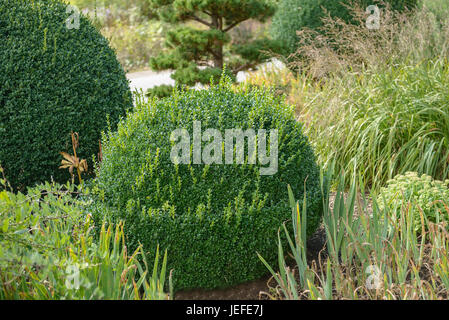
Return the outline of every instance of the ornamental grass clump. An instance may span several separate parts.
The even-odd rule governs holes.
[[[354,26],[356,29],[362,27],[366,29],[367,18],[375,12],[374,6],[382,10],[381,15],[381,23],[383,27],[385,22],[384,18],[385,8],[389,11],[402,12],[410,13],[418,4],[418,0],[337,0],[333,1],[327,0],[280,0],[277,11],[272,20],[271,31],[273,38],[283,43],[286,47],[285,57],[289,61],[293,61],[298,49],[304,54],[303,47],[310,45],[302,32],[310,33],[311,32],[318,38],[326,37],[333,42],[334,48],[338,48],[342,45],[347,47],[348,43],[338,43],[339,37],[332,33],[328,33],[327,24],[329,20],[336,21],[339,25]],[[361,12],[360,17],[354,15],[354,11]],[[293,70],[297,70],[292,63],[290,66]]]
[[[339,79],[335,78],[320,89],[310,85],[306,90],[301,120],[308,122],[307,131],[318,155],[319,162],[325,166],[334,160],[339,171],[350,172],[354,170],[363,177],[365,185],[376,188],[383,185],[398,174],[413,171],[426,174],[440,180],[449,179],[449,168],[447,160],[449,156],[449,113],[447,107],[448,100],[449,66],[445,61],[435,60],[412,66],[405,63],[385,68],[382,72],[369,71],[359,75],[347,75]],[[322,117],[326,113],[330,117]]]
[[[159,244],[161,249],[168,250],[167,268],[173,269],[174,289],[226,287],[261,277],[267,272],[256,253],[263,254],[269,262],[276,261],[277,229],[291,217],[286,184],[290,184],[295,196],[302,199],[307,189],[306,205],[310,213],[307,222],[307,231],[311,235],[321,221],[321,198],[319,180],[319,170],[315,162],[314,153],[302,131],[303,125],[295,120],[292,108],[260,90],[248,91],[242,88],[233,91],[230,81],[223,80],[218,86],[212,86],[209,90],[177,92],[170,98],[137,104],[135,111],[119,124],[118,131],[107,134],[103,140],[103,160],[99,169],[95,187],[101,207],[107,211],[106,217],[114,220],[125,219],[127,227],[127,241],[132,249],[141,243],[150,250]],[[272,130],[278,130],[278,169],[270,175],[261,175],[265,166],[249,163],[247,155],[248,147],[244,147],[245,157],[243,162],[205,164],[204,153],[210,140],[205,139],[206,131],[213,128],[224,134],[227,129],[255,130],[266,129],[269,133],[266,144],[272,156],[275,149]],[[187,157],[194,161],[189,164],[173,164],[171,155],[176,142],[169,140],[174,130],[185,129],[190,139],[197,123],[201,123],[203,140],[202,144],[203,156],[201,164],[195,164],[194,143],[189,147]],[[216,151],[225,155],[225,141],[223,140]]]

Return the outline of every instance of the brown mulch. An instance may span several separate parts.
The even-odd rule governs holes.
[[[271,277],[267,276],[262,279],[245,283],[229,288],[224,289],[208,290],[201,290],[199,289],[188,291],[177,292],[175,295],[175,300],[258,300],[261,298],[258,294],[262,291],[267,291],[268,289],[267,283]]]

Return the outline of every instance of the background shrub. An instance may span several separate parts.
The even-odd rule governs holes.
[[[326,15],[325,10],[334,18],[339,18],[346,22],[352,22],[352,16],[349,8],[354,5],[357,5],[364,9],[371,5],[376,4],[381,7],[382,1],[370,0],[280,0],[277,12],[273,18],[271,31],[274,38],[281,41],[286,44],[289,54],[296,52],[300,40],[295,32],[305,28],[309,28],[318,31],[323,25],[322,20]],[[412,8],[419,2],[416,0],[387,0],[383,2],[389,4],[393,10],[404,10],[404,8]]]
[[[394,214],[400,211],[404,204],[409,202],[414,205],[410,207],[413,217],[413,224],[414,230],[420,232],[422,228],[421,215],[421,209],[425,220],[435,223],[439,223],[443,221],[448,221],[446,209],[449,204],[449,179],[444,182],[432,179],[432,177],[424,174],[420,176],[415,172],[408,172],[404,175],[398,175],[393,179],[389,180],[386,187],[382,188],[378,200],[380,209],[387,208]]]
[[[112,219],[125,219],[127,227],[127,242],[133,248],[140,242],[151,250],[159,243],[162,249],[168,249],[168,268],[173,269],[174,289],[223,287],[255,279],[267,272],[257,256],[256,251],[272,262],[276,259],[277,232],[281,224],[292,216],[288,201],[287,184],[290,184],[297,197],[303,200],[304,184],[307,189],[307,204],[309,215],[307,222],[307,234],[311,235],[318,225],[321,217],[321,194],[319,180],[319,172],[312,149],[302,131],[302,125],[294,119],[292,109],[262,91],[247,92],[242,89],[237,92],[232,91],[229,83],[223,83],[208,90],[189,90],[159,101],[151,101],[147,104],[138,104],[134,113],[129,114],[127,119],[119,124],[118,131],[110,134],[103,141],[103,159],[97,180],[97,192],[110,211]],[[171,132],[178,128],[186,128],[191,136],[194,120],[202,121],[202,128],[216,128],[224,134],[225,129],[240,128],[244,129],[275,128],[279,129],[279,170],[274,176],[260,176],[258,165],[175,165],[170,161],[171,144],[170,139]]]
[[[65,22],[71,13],[66,13],[66,5],[60,1],[50,0],[27,1],[23,0],[4,0],[0,4],[0,160],[11,183],[20,189],[48,179],[52,176],[57,181],[66,181],[69,177],[67,170],[57,170],[61,159],[59,151],[70,151],[70,130],[80,133],[79,157],[89,159],[97,153],[101,131],[106,128],[108,114],[111,127],[115,126],[119,119],[132,104],[132,98],[124,72],[105,38],[99,34],[86,18],[81,17],[79,29],[68,29]]]
[[[137,71],[148,68],[150,57],[159,54],[163,47],[163,36],[168,30],[167,25],[163,23],[154,21],[149,21],[146,15],[145,7],[147,4],[146,0],[69,0],[70,3],[77,6],[93,23],[105,37],[109,42],[111,47],[115,50],[118,60],[126,71]]]

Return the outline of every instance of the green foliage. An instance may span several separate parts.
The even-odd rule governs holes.
[[[437,20],[442,21],[447,20],[448,15],[449,11],[449,4],[447,1],[443,0],[423,0],[423,5],[429,9],[436,17]]]
[[[197,83],[209,84],[211,79],[216,83],[220,79],[221,73],[225,64],[234,78],[239,71],[251,69],[270,58],[267,54],[261,54],[259,50],[272,51],[278,51],[284,48],[278,41],[266,39],[259,39],[245,43],[237,43],[230,37],[230,31],[242,22],[252,19],[264,22],[275,13],[275,5],[270,0],[252,0],[248,1],[222,0],[180,1],[172,0],[166,1],[148,0],[145,8],[148,16],[173,24],[181,24],[173,30],[167,32],[165,44],[167,50],[150,60],[150,65],[153,70],[162,70],[171,69],[176,71],[172,77],[178,85],[187,85],[192,86]]]
[[[148,90],[146,94],[146,96],[150,97],[151,98],[156,97],[163,98],[168,97],[173,93],[175,88],[173,86],[169,85],[161,85],[157,86]]]
[[[308,192],[306,205],[308,209],[307,231],[310,236],[321,221],[321,199],[319,187],[319,172],[312,149],[302,131],[302,125],[295,120],[292,108],[280,102],[265,92],[256,90],[248,92],[241,88],[234,93],[228,80],[208,90],[176,92],[169,98],[136,105],[135,113],[130,113],[125,121],[120,123],[117,132],[109,133],[103,141],[103,160],[96,179],[96,193],[113,221],[124,219],[127,225],[127,241],[131,249],[141,243],[151,251],[159,244],[161,248],[168,249],[168,269],[174,269],[174,289],[225,287],[255,279],[265,274],[265,269],[257,257],[257,252],[264,255],[269,262],[276,260],[276,233],[281,224],[290,217],[287,189],[288,182],[295,195],[302,199],[305,186]],[[173,144],[170,140],[172,131],[179,128],[185,128],[191,136],[194,120],[201,121],[202,129],[217,128],[224,136],[224,129],[257,129],[279,129],[279,171],[273,176],[260,176],[260,164],[209,164],[173,164],[170,157]],[[203,140],[202,151],[208,145]]]
[[[70,150],[70,131],[80,133],[79,157],[89,159],[97,153],[101,131],[107,128],[107,115],[109,115],[109,125],[114,128],[119,119],[132,104],[132,98],[124,72],[105,38],[101,36],[85,17],[81,16],[79,29],[66,27],[66,21],[72,13],[66,13],[66,5],[60,1],[50,0],[27,1],[23,0],[5,0],[0,3],[0,161],[12,185],[20,190],[53,177],[55,181],[67,181],[70,177],[67,171],[59,170],[60,152]]]
[[[449,179],[444,182],[438,180],[434,180],[429,176],[424,174],[420,176],[415,172],[409,172],[404,175],[399,175],[387,182],[387,186],[381,189],[381,193],[378,198],[378,202],[381,209],[385,207],[390,209],[394,213],[398,212],[403,204],[409,202],[414,205],[411,210],[413,215],[414,227],[416,231],[421,232],[423,225],[421,219],[435,223],[449,220],[446,216],[446,209],[449,204]]]
[[[27,195],[5,191],[0,192],[0,299],[132,299],[168,299],[163,290],[166,270],[166,255],[161,265],[156,258],[153,270],[139,263],[138,257],[145,255],[141,246],[133,252],[128,252],[125,243],[123,225],[120,221],[115,225],[102,225],[98,237],[93,231],[95,226],[92,217],[86,209],[89,202],[85,195],[79,197],[79,191],[72,185],[62,186],[48,183],[29,189]]]
[[[113,24],[102,27],[101,32],[110,42],[110,46],[117,52],[117,58],[127,72],[137,70],[141,70],[149,67],[149,61],[150,57],[162,51],[163,35],[166,31],[166,26],[160,22],[148,21],[137,23],[128,22],[117,19]]]
[[[322,186],[324,201],[323,225],[326,236],[326,252],[315,258],[315,263],[308,263],[306,252],[309,248],[303,239],[303,217],[308,215],[307,211],[293,202],[292,224],[295,231],[295,237],[289,236],[286,228],[289,251],[284,251],[282,244],[285,240],[279,238],[278,257],[279,272],[275,272],[262,256],[260,257],[276,281],[276,286],[269,289],[271,299],[310,300],[431,300],[444,299],[449,292],[449,235],[447,231],[447,221],[440,220],[436,225],[424,219],[425,234],[420,234],[415,230],[416,222],[412,214],[419,210],[419,205],[414,201],[410,203],[405,197],[400,196],[393,200],[396,208],[384,208],[376,200],[376,193],[367,194],[363,183],[356,183],[361,180],[342,175],[335,177],[332,164],[328,171],[323,175]],[[447,188],[439,182],[432,182],[426,177],[419,179],[415,176],[400,177],[396,185],[411,182],[416,188],[424,187],[427,193],[431,190],[424,186],[429,183],[439,189],[438,193],[447,199]],[[336,193],[332,194],[328,181],[336,181]],[[285,257],[289,253],[296,259],[294,267]],[[449,207],[445,206],[441,211],[441,215],[449,216]],[[396,219],[382,219],[394,213]],[[344,191],[347,184],[351,187]]]
[[[326,35],[331,45],[341,44],[343,50],[330,53],[331,46],[323,46],[323,39],[318,36],[308,49],[317,66],[328,70],[318,83],[307,69],[299,77],[276,75],[278,82],[292,84],[289,100],[293,99],[306,123],[306,132],[318,154],[319,162],[329,169],[323,180],[323,225],[326,238],[326,248],[310,263],[308,243],[304,242],[302,220],[309,213],[293,203],[292,223],[295,234],[288,230],[279,231],[288,239],[279,239],[277,272],[272,269],[273,264],[266,264],[277,284],[268,291],[270,298],[323,300],[328,299],[375,299],[390,300],[446,299],[449,292],[449,235],[447,231],[449,214],[448,197],[449,118],[447,107],[448,102],[447,19],[441,23],[422,9],[411,14],[399,14],[388,21],[388,12],[384,11],[381,29],[371,33],[362,26],[352,25],[348,28],[331,19]],[[294,256],[294,267],[285,256]],[[367,64],[357,65],[354,58],[358,58]],[[284,250],[283,243],[288,243],[289,251]],[[274,75],[265,73],[264,80]],[[341,173],[337,178],[332,173]]]
[[[318,31],[323,25],[322,20],[326,15],[326,11],[331,17],[341,19],[346,22],[351,22],[353,18],[350,8],[354,4],[359,6],[364,9],[371,5],[377,4],[382,7],[381,2],[376,0],[280,0],[278,9],[272,20],[272,34],[273,38],[281,41],[286,44],[288,54],[296,52],[299,42],[296,32],[305,28],[313,29]],[[402,10],[416,6],[418,0],[388,0],[384,2],[388,4],[395,10]]]
[[[308,65],[298,63],[303,73],[297,78],[286,71],[278,74],[266,74],[259,79],[253,77],[256,82],[267,81],[276,84],[289,84],[289,101],[297,105],[300,112],[300,120],[306,123],[306,132],[318,156],[318,162],[325,167],[335,160],[337,172],[358,172],[367,186],[376,188],[384,185],[390,179],[409,170],[427,174],[442,181],[449,177],[449,166],[447,160],[449,156],[449,116],[447,108],[448,86],[447,39],[449,32],[448,20],[440,26],[434,16],[423,8],[414,12],[413,16],[384,11],[382,28],[373,32],[363,26],[343,25],[334,20],[326,21],[327,36],[309,38],[312,43],[301,52],[309,53]],[[338,45],[340,50],[332,51],[334,43]]]
[[[325,166],[335,160],[338,171],[352,172],[354,169],[364,180],[366,185],[375,187],[383,185],[398,174],[410,171],[427,174],[437,179],[444,180],[449,177],[449,166],[447,160],[449,156],[449,120],[448,101],[449,65],[443,61],[430,61],[414,67],[404,63],[379,70],[367,70],[361,75],[348,74],[340,78],[331,80],[317,91],[312,90],[303,113],[304,118],[311,119],[307,129],[307,133],[316,149],[320,163]],[[323,118],[323,114],[333,114],[329,119]]]

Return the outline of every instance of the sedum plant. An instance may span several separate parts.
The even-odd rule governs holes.
[[[381,209],[389,209],[393,214],[399,211],[404,203],[408,203],[413,204],[414,228],[417,231],[421,231],[423,227],[423,220],[429,221],[435,223],[439,223],[443,221],[449,221],[445,209],[449,204],[449,179],[444,182],[438,180],[434,180],[431,176],[424,174],[420,175],[415,172],[408,172],[403,175],[398,175],[393,179],[387,181],[387,185],[381,189],[381,193],[378,198],[378,201]]]

